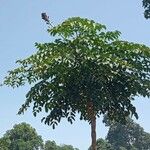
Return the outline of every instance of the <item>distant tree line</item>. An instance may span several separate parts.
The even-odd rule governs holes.
[[[132,119],[128,118],[126,124],[123,124],[110,121],[107,117],[104,117],[104,121],[105,125],[109,127],[108,133],[107,134],[106,139],[99,138],[97,141],[97,150],[150,150],[150,133],[145,132],[143,128],[138,124],[133,121]],[[75,148],[71,145],[64,145],[66,144],[61,145],[57,145],[55,141],[48,140],[44,143],[43,140],[41,136],[37,134],[36,130],[28,124],[26,123],[19,123],[21,124],[14,125],[13,129],[6,131],[6,133],[0,139],[0,150],[80,150],[76,148]],[[89,150],[91,150],[91,147],[89,147]]]
[[[53,141],[51,141],[49,140],[44,143],[41,136],[38,135],[35,129],[30,126],[30,125],[26,123],[22,123],[20,124],[14,125],[13,129],[7,131],[1,139],[0,137],[0,150],[80,150],[76,148],[72,148],[74,147],[70,145],[58,145]]]

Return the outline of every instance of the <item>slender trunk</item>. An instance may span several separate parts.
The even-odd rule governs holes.
[[[91,137],[92,141],[91,146],[91,150],[96,150],[97,149],[96,146],[96,118],[93,106],[93,103],[91,102],[90,101],[87,105],[87,109],[88,113],[91,123]]]
[[[92,150],[96,150],[96,117],[93,113],[93,116],[90,117],[92,117],[91,120],[91,131],[92,145],[91,143]]]

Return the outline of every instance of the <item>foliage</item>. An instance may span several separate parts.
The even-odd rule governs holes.
[[[0,139],[0,150],[9,150],[9,147],[8,147],[10,144],[10,139],[7,137],[3,137],[1,138]]]
[[[101,138],[97,140],[97,150],[114,150],[110,143],[109,143],[105,140]],[[91,150],[91,146],[90,148],[87,150]]]
[[[90,121],[90,113],[91,107],[96,117],[102,114],[107,114],[109,118],[120,121],[124,121],[129,114],[135,115],[136,119],[138,117],[135,108],[131,103],[135,96],[139,95],[144,96],[149,96],[150,92],[150,49],[144,45],[119,40],[120,32],[116,31],[113,32],[107,31],[105,26],[91,20],[75,17],[67,20],[55,27],[48,29],[49,34],[57,39],[53,41],[45,44],[38,43],[34,44],[39,51],[26,59],[16,61],[21,67],[9,72],[9,74],[5,79],[4,84],[9,86],[16,87],[24,85],[27,82],[33,86],[26,95],[26,100],[19,111],[19,114],[24,113],[31,104],[33,104],[33,113],[35,117],[40,111],[44,111],[49,114],[41,120],[45,122],[45,123],[54,127],[60,122],[61,118],[66,117],[70,123],[74,122],[76,113],[79,112],[81,116],[79,118]]]
[[[23,123],[16,125],[13,127],[13,129],[7,131],[3,138],[0,139],[7,139],[6,147],[10,150],[38,150],[43,147],[43,142],[41,136],[37,135],[37,134],[34,128],[32,128],[29,124]]]
[[[145,10],[144,15],[146,19],[149,19],[150,17],[150,0],[143,0],[142,3],[143,1],[143,6]]]
[[[55,141],[51,141],[49,140],[47,141],[46,141],[44,146],[44,150],[58,150],[58,146],[56,145]]]
[[[62,145],[58,147],[58,150],[80,150],[76,148],[75,147],[74,149],[72,145]]]
[[[138,124],[133,121],[132,119],[128,118],[126,124],[117,123],[115,122],[113,123],[108,121],[106,117],[104,121],[105,122],[109,125],[109,129],[106,140],[112,145],[115,150],[121,150],[125,149],[130,150],[146,150],[150,149],[150,134],[145,132],[143,128]]]
[[[71,145],[62,145],[60,146],[55,143],[55,141],[51,141],[49,140],[45,142],[45,146],[44,150],[80,150],[76,148],[72,148],[74,147]]]
[[[25,123],[21,123],[14,126],[13,129],[7,131],[1,139],[0,137],[0,150],[80,150],[70,145],[65,145],[65,144],[60,146],[55,143],[55,141],[51,141],[49,140],[44,143],[46,144],[43,144],[43,140],[42,140],[41,136],[37,135],[36,130],[30,126],[31,125]]]
[[[105,140],[100,138],[100,139],[97,140],[97,150],[118,150],[149,150],[150,148],[150,133],[145,132],[143,128],[138,124],[136,123],[130,118],[127,119],[126,124],[116,123],[118,122],[112,122],[111,119],[110,121],[106,115],[103,120],[107,127],[108,125],[109,127],[109,132],[108,130],[107,136]],[[88,149],[91,150],[91,147]]]

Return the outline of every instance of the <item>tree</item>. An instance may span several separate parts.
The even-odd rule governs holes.
[[[45,142],[45,146],[44,150],[80,150],[76,148],[72,148],[74,147],[71,145],[63,145],[59,146],[54,142],[56,141],[51,141],[49,140]]]
[[[144,12],[144,16],[147,20],[148,19],[150,18],[150,0],[143,0],[142,3],[143,1],[143,6],[145,10]]]
[[[58,150],[58,146],[56,145],[55,141],[51,141],[49,140],[45,142],[44,150]]]
[[[148,133],[144,132],[143,134],[142,143],[141,143],[144,150],[147,150],[145,149],[149,150],[150,148],[150,133]],[[136,144],[135,145],[136,147]]]
[[[104,121],[105,122],[110,126],[109,129],[106,140],[112,145],[113,149],[117,150],[121,150],[125,149],[128,150],[146,150],[150,149],[150,134],[145,132],[144,131],[144,130],[140,125],[136,123],[130,118],[128,118],[126,124],[123,124],[115,122],[113,123],[106,120],[106,117]]]
[[[97,147],[97,150],[114,150],[111,144],[109,143],[105,140],[101,138],[99,138],[96,143]],[[90,148],[87,150],[91,150],[91,146]]]
[[[71,145],[62,145],[58,147],[58,150],[78,150],[80,149],[75,148]]]
[[[10,144],[10,139],[7,137],[3,137],[1,138],[0,139],[0,150],[9,150],[9,147],[8,147]]]
[[[9,72],[9,74],[5,79],[4,84],[9,86],[16,87],[24,85],[27,82],[33,86],[26,95],[26,101],[22,106],[18,113],[20,114],[24,113],[31,104],[33,104],[33,113],[35,117],[40,111],[44,111],[48,114],[42,120],[45,124],[52,125],[53,128],[65,117],[71,124],[75,119],[76,112],[80,114],[80,119],[82,119],[89,122],[91,126],[92,150],[96,150],[96,117],[98,117],[102,114],[107,114],[110,119],[123,122],[129,114],[134,115],[137,119],[136,109],[131,102],[136,95],[146,96],[150,96],[150,48],[139,44],[119,40],[120,32],[116,31],[113,32],[107,31],[105,26],[90,20],[77,17],[73,17],[54,27],[49,26],[48,33],[56,39],[54,41],[47,43],[36,43],[35,45],[38,50],[36,53],[26,59],[16,61],[21,66]],[[50,25],[50,21],[43,15],[43,19]]]
[[[43,147],[43,142],[41,136],[37,135],[37,134],[34,128],[32,128],[29,124],[23,123],[16,125],[13,127],[13,129],[7,131],[4,135],[2,139],[4,141],[5,139],[6,144],[5,144],[6,146],[4,147],[7,147],[6,150],[8,149],[9,150],[38,150]]]

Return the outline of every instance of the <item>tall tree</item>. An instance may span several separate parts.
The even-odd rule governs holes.
[[[98,117],[102,114],[107,114],[110,119],[123,122],[129,114],[135,115],[136,119],[138,117],[135,108],[131,102],[136,95],[149,96],[150,94],[150,48],[139,44],[119,40],[120,32],[116,31],[113,32],[107,31],[104,25],[96,23],[92,20],[84,19],[77,17],[73,17],[54,27],[49,26],[48,33],[56,39],[48,43],[36,43],[35,45],[38,51],[27,59],[16,61],[19,63],[20,67],[10,71],[8,76],[5,79],[4,84],[9,86],[16,87],[24,85],[27,82],[33,86],[26,95],[26,100],[19,111],[19,114],[24,113],[31,104],[33,104],[33,113],[35,117],[40,111],[44,111],[49,114],[41,120],[54,128],[61,120],[64,116],[71,124],[75,119],[76,112],[80,114],[80,119],[83,119],[89,122],[91,126],[92,150],[96,150],[96,117]],[[43,13],[42,18],[50,25],[47,15]]]
[[[9,150],[38,150],[43,147],[43,142],[41,136],[37,135],[37,134],[34,128],[32,128],[29,124],[23,123],[19,124],[18,124],[13,127],[13,129],[7,131],[6,133],[0,141],[3,140],[5,140],[7,143],[5,145],[7,144],[8,145],[4,147],[7,147],[8,149]]]

